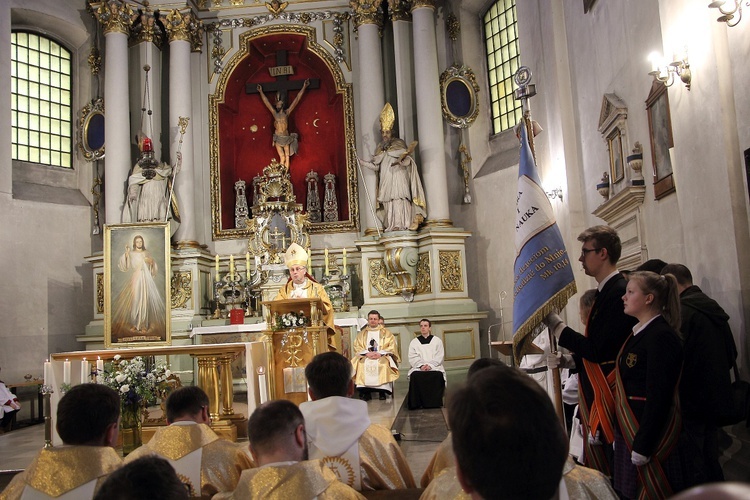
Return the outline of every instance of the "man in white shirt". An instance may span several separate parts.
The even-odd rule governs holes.
[[[409,348],[409,360],[411,367],[408,373],[410,383],[407,403],[409,409],[426,408],[437,408],[442,407],[442,402],[445,385],[447,380],[443,364],[444,356],[444,349],[442,340],[431,333],[431,321],[423,318],[420,322],[420,335],[411,341]]]

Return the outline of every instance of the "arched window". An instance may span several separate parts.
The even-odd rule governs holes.
[[[36,33],[15,30],[11,35],[11,101],[12,123],[12,160],[71,168],[73,147],[72,132],[72,75],[71,52],[52,39]]]
[[[520,64],[520,56],[519,52],[515,0],[497,0],[484,15],[484,22],[485,42],[488,64],[491,114],[493,126],[493,133],[498,133],[511,128],[515,126],[522,116],[521,102],[514,100],[513,95],[514,90],[513,77]]]

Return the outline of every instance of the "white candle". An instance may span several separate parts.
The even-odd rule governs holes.
[[[234,274],[234,254],[230,255],[230,276],[233,276]]]
[[[81,362],[81,370],[80,383],[83,384],[88,383],[90,373],[89,362],[84,358]]]
[[[215,257],[215,271],[218,277],[218,275],[220,270],[219,267],[220,266],[219,259],[220,259],[218,253]]]
[[[326,247],[324,251],[325,269],[325,276],[329,276],[329,265],[328,250]]]
[[[52,366],[51,364],[47,359],[44,363],[44,385],[50,385],[52,381]]]
[[[250,277],[250,253],[248,252],[246,252],[246,277],[249,281]]]
[[[257,369],[258,375],[260,403],[261,405],[267,401],[267,387],[266,376],[264,367],[260,367]]]
[[[104,362],[99,356],[96,363],[97,373],[97,383],[98,383],[102,382],[104,369]]]
[[[63,379],[63,383],[67,385],[70,385],[71,381],[71,363],[67,358],[64,362]]]
[[[312,270],[313,270],[312,266],[311,253],[308,253],[308,257],[307,266],[308,273],[312,275]]]
[[[342,266],[344,269],[344,274],[346,274],[347,259],[347,255],[346,248],[343,248],[343,261]]]

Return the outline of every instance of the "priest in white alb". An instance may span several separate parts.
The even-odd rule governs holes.
[[[352,360],[355,384],[360,393],[360,398],[367,401],[371,399],[371,391],[380,391],[380,400],[386,400],[386,394],[393,394],[393,382],[399,378],[399,356],[395,336],[379,322],[380,316],[379,311],[373,310],[368,313],[366,328],[358,333],[354,342],[353,350],[356,354]]]
[[[411,367],[408,373],[409,382],[409,391],[407,403],[409,409],[428,408],[437,408],[442,407],[443,396],[447,380],[444,365],[444,349],[442,339],[431,334],[431,321],[423,318],[420,322],[420,335],[413,339],[409,346],[409,360]]]

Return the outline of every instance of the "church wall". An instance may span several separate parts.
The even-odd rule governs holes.
[[[39,29],[54,36],[73,51],[75,87],[73,100],[74,124],[76,120],[75,113],[90,99],[91,85],[88,64],[88,28],[82,18],[83,1],[69,2],[43,0],[32,2],[13,1],[0,3],[0,62],[3,96],[0,100],[0,149],[7,152],[0,160],[0,231],[4,236],[0,242],[0,257],[4,264],[3,286],[0,290],[0,316],[3,320],[0,330],[0,363],[5,381],[20,381],[25,373],[42,376],[42,363],[50,353],[80,348],[75,339],[92,317],[93,287],[90,270],[81,260],[101,245],[99,237],[91,237],[92,212],[86,201],[90,196],[92,167],[75,156],[73,172],[52,172],[45,168],[20,164],[15,166],[17,179],[14,186],[14,166],[10,156],[10,27],[22,26]]]

